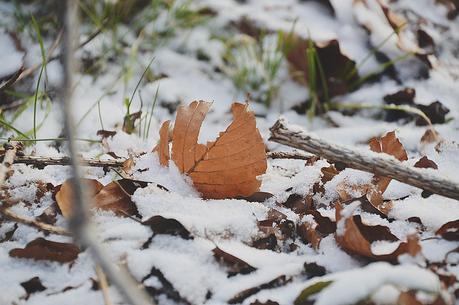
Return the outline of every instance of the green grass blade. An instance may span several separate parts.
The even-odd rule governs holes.
[[[151,123],[153,115],[153,114],[157,100],[158,96],[159,88],[159,84],[156,90],[153,103],[151,108],[150,115],[148,122],[148,125],[145,131],[146,133],[146,137],[144,138],[148,139],[149,135],[150,127],[151,127]]]
[[[19,135],[26,139],[30,139],[26,134],[17,129],[13,126],[2,119],[0,117],[0,124],[7,128],[8,129],[12,130],[18,134]]]

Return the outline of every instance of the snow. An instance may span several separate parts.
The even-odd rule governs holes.
[[[23,64],[23,59],[24,53],[20,51],[15,47],[13,39],[9,35],[8,33],[3,30],[0,30],[0,54],[2,54],[2,64],[0,70],[0,80],[15,73],[20,70]]]
[[[281,275],[292,279],[286,286],[262,290],[244,300],[243,305],[270,299],[282,305],[291,304],[303,289],[319,281],[332,280],[332,284],[316,295],[316,304],[352,305],[368,297],[378,304],[396,304],[400,291],[411,289],[423,290],[419,297],[430,298],[440,292],[440,284],[436,276],[425,268],[431,263],[442,265],[445,273],[459,277],[457,242],[440,238],[434,234],[444,223],[459,219],[457,201],[436,195],[422,198],[422,190],[393,180],[383,195],[394,203],[387,219],[361,210],[358,201],[343,207],[342,218],[360,215],[364,224],[386,226],[401,242],[376,241],[370,246],[374,254],[388,254],[414,233],[420,238],[421,253],[414,258],[407,255],[399,257],[397,266],[379,262],[373,263],[345,251],[337,244],[335,233],[323,237],[317,250],[297,237],[278,240],[276,250],[258,249],[252,246],[253,241],[265,236],[260,231],[258,222],[267,219],[270,210],[280,211],[295,224],[306,222],[317,225],[312,216],[299,215],[281,204],[293,194],[303,196],[312,195],[320,214],[335,220],[334,202],[340,197],[336,189],[345,186],[350,196],[361,197],[364,191],[353,187],[372,183],[373,174],[347,168],[323,185],[325,193],[314,193],[314,185],[321,182],[321,169],[331,165],[324,159],[308,165],[304,160],[269,159],[267,172],[259,177],[262,191],[274,195],[264,202],[249,202],[243,199],[204,200],[193,187],[190,178],[181,174],[172,160],[167,168],[160,166],[157,153],[151,151],[159,140],[158,129],[165,120],[175,121],[175,107],[202,99],[214,102],[199,135],[200,144],[214,139],[231,123],[230,104],[235,101],[245,101],[246,95],[234,85],[224,53],[234,52],[242,63],[241,51],[229,46],[245,38],[230,25],[244,17],[265,30],[264,45],[272,56],[278,29],[288,32],[292,29],[300,36],[322,42],[338,39],[342,53],[356,62],[361,76],[377,71],[381,65],[371,51],[393,32],[375,1],[331,0],[335,17],[317,1],[201,0],[192,2],[193,7],[213,9],[217,14],[206,22],[190,28],[175,28],[172,37],[158,39],[155,35],[171,26],[171,16],[164,13],[143,28],[142,37],[138,35],[133,24],[119,24],[120,48],[114,50],[111,31],[104,31],[76,53],[77,57],[95,61],[88,65],[98,70],[94,73],[75,74],[74,113],[79,138],[98,140],[97,129],[117,131],[115,135],[97,143],[77,142],[81,155],[89,158],[112,159],[108,152],[123,158],[134,157],[135,163],[128,173],[132,179],[150,182],[147,187],[137,189],[132,198],[140,213],[133,218],[119,217],[108,211],[95,211],[93,217],[97,238],[108,251],[113,262],[125,265],[137,281],[142,281],[155,268],[161,271],[177,292],[191,304],[221,305],[226,303],[239,292],[268,282]],[[415,23],[422,18],[421,27],[435,39],[438,67],[430,70],[427,78],[421,78],[414,60],[396,66],[400,81],[384,76],[350,93],[334,98],[332,103],[383,106],[384,96],[410,86],[416,90],[415,103],[426,105],[438,100],[448,108],[447,123],[434,125],[443,142],[426,144],[419,142],[427,127],[409,123],[383,121],[380,109],[368,109],[349,113],[345,111],[331,111],[311,119],[291,108],[308,100],[310,89],[292,79],[287,60],[283,59],[272,83],[280,87],[270,105],[250,101],[249,108],[255,112],[258,126],[268,151],[296,151],[269,140],[269,128],[281,116],[297,131],[307,131],[311,136],[342,145],[369,155],[368,141],[394,129],[410,157],[404,164],[411,166],[424,155],[438,164],[438,170],[420,169],[420,173],[458,181],[459,161],[459,105],[458,22],[446,18],[446,7],[432,0],[390,1],[389,6]],[[38,237],[61,242],[72,242],[71,238],[42,232],[20,223],[10,240],[1,241],[15,227],[12,221],[2,220],[0,224],[0,304],[65,304],[72,300],[89,305],[103,304],[102,292],[93,289],[93,280],[97,280],[92,259],[85,249],[72,264],[14,258],[9,256],[10,249],[21,248]],[[71,176],[68,166],[47,166],[42,169],[16,163],[4,186],[13,204],[11,210],[19,215],[37,217],[56,204],[51,191],[37,200],[38,184],[59,185]],[[17,33],[17,7],[9,2],[0,5],[0,80],[19,70],[24,63],[25,69],[41,63],[40,49],[36,39],[26,31],[17,34],[24,51],[18,49],[9,33]],[[40,101],[37,106],[38,138],[62,138],[62,118],[57,94],[62,76],[61,64],[56,60],[48,64],[40,89],[47,89],[52,102]],[[153,110],[149,135],[123,132],[123,120],[126,114],[125,98],[130,98],[141,75],[152,58],[153,62],[132,101],[130,113],[142,110],[142,125]],[[158,215],[179,221],[192,235],[193,239],[154,233],[140,222]],[[228,277],[228,268],[216,260],[212,252],[217,247],[257,268],[253,273]],[[2,110],[3,119],[21,131],[31,135],[34,112],[29,95],[23,112]],[[66,143],[50,141],[27,146],[23,152],[27,155],[59,157],[68,155]],[[118,173],[100,168],[82,167],[84,177],[96,179],[105,185],[120,177]],[[26,292],[20,283],[38,277],[47,290],[31,294],[26,300]],[[403,53],[397,47],[397,37],[393,35],[379,49],[392,59]],[[318,264],[326,269],[327,275],[308,279],[304,271],[305,262]],[[37,70],[14,89],[19,92],[34,92],[38,76]],[[249,56],[246,63],[257,72],[256,79],[264,79],[267,68]],[[39,12],[39,6],[19,3],[26,15]],[[109,291],[113,304],[126,304],[111,285]],[[162,285],[156,277],[150,276],[142,284],[160,289]],[[54,39],[52,28],[44,34],[45,49],[49,49]],[[177,305],[175,301],[161,295],[156,298],[159,305]],[[403,35],[410,40],[417,29],[409,23]],[[67,227],[67,221],[58,213],[55,226]],[[251,97],[262,96],[267,87],[264,83]],[[344,220],[337,223],[337,235],[344,234]],[[16,136],[15,132],[2,130],[2,137]],[[89,24],[83,24],[86,39],[92,28]],[[441,291],[444,295],[458,289],[457,285]],[[362,28],[363,22],[372,28],[372,34]],[[413,217],[419,218],[422,225],[407,220]],[[158,89],[158,99],[153,109],[153,100]],[[151,238],[151,244],[144,250],[143,245]],[[146,17],[141,14],[132,23]],[[187,1],[177,0],[176,5]]]
[[[315,304],[320,305],[343,305],[354,304],[375,292],[384,285],[388,284],[407,289],[414,289],[423,290],[432,293],[439,293],[440,289],[440,283],[437,277],[431,272],[416,266],[395,266],[385,263],[373,263],[359,270],[344,272],[337,275],[337,279],[329,287],[319,294]],[[358,283],[358,285],[349,285],[349,283]]]

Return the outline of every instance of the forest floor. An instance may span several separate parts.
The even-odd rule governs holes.
[[[188,1],[174,0],[130,1],[81,1],[80,43],[75,55],[81,66],[75,77],[73,116],[77,124],[78,148],[83,158],[107,161],[131,160],[123,168],[83,166],[83,174],[98,190],[95,200],[102,209],[92,209],[92,219],[98,240],[108,249],[112,261],[125,267],[158,304],[312,304],[327,305],[368,304],[459,304],[459,202],[397,181],[379,177],[303,153],[304,159],[272,158],[273,152],[301,152],[269,140],[271,126],[281,117],[324,140],[364,152],[381,144],[380,151],[393,155],[409,167],[429,168],[425,171],[459,183],[459,6],[457,1],[411,0],[383,1],[371,0],[263,1],[206,0]],[[126,304],[113,285],[102,289],[101,276],[88,250],[76,247],[72,237],[47,231],[8,217],[4,211],[59,228],[68,228],[68,210],[63,183],[71,177],[71,168],[65,165],[23,164],[13,163],[1,188],[0,247],[0,304]],[[1,1],[0,6],[0,130],[3,143],[10,138],[22,143],[21,155],[59,159],[68,155],[59,100],[63,71],[58,58],[61,28],[55,1]],[[185,175],[174,159],[161,166],[158,145],[160,125],[195,100],[213,102],[200,130],[198,143],[214,140],[232,121],[231,105],[237,100],[253,113],[268,156],[266,170],[258,178],[259,190],[253,196],[219,199],[202,199],[220,196],[196,190],[194,176]],[[244,167],[236,176],[245,174],[253,169]],[[382,195],[377,203],[370,194]]]

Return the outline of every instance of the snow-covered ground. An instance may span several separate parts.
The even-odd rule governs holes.
[[[437,174],[459,182],[459,18],[447,19],[447,6],[432,0],[413,1],[405,0],[391,1],[389,8],[407,19],[400,36],[395,35],[376,1],[331,0],[327,1],[267,0],[197,0],[188,5],[195,11],[205,9],[212,13],[199,24],[183,27],[169,14],[162,12],[138,33],[133,23],[148,18],[148,9],[141,10],[130,23],[117,25],[118,50],[114,50],[111,31],[105,30],[76,52],[85,69],[94,68],[95,72],[77,74],[74,95],[74,112],[80,138],[100,140],[97,131],[101,129],[117,132],[100,143],[78,142],[83,157],[105,159],[134,156],[135,164],[130,173],[133,179],[151,182],[147,187],[137,189],[132,197],[142,221],[157,215],[179,221],[194,238],[186,239],[168,234],[154,234],[151,228],[131,218],[118,216],[106,211],[95,211],[93,216],[99,240],[108,248],[112,261],[125,265],[134,278],[149,289],[158,304],[225,304],[229,302],[251,304],[292,304],[304,288],[319,283],[332,282],[315,296],[316,304],[356,304],[361,301],[396,305],[401,291],[413,290],[426,305],[440,293],[447,304],[458,304],[459,240],[446,240],[434,234],[445,223],[459,219],[459,202],[436,195],[425,197],[421,190],[392,180],[383,197],[392,200],[392,208],[386,218],[359,208],[352,213],[361,216],[364,225],[385,225],[398,240],[403,241],[417,233],[421,250],[413,257],[405,253],[397,258],[397,264],[378,262],[345,251],[337,244],[334,234],[324,236],[317,247],[303,241],[294,227],[304,223],[316,223],[313,217],[296,212],[285,203],[295,194],[302,198],[310,196],[321,215],[335,221],[334,203],[339,197],[337,186],[370,184],[373,175],[346,168],[323,185],[323,192],[318,192],[316,184],[321,185],[322,169],[331,165],[324,159],[308,164],[303,160],[268,160],[267,173],[261,176],[261,191],[273,195],[262,202],[250,202],[244,199],[204,200],[193,187],[190,179],[180,174],[172,161],[168,169],[160,166],[157,153],[152,151],[159,138],[158,130],[164,120],[174,120],[176,107],[197,100],[213,101],[213,106],[202,126],[199,143],[214,139],[231,123],[230,105],[235,101],[245,101],[246,92],[236,86],[234,73],[240,65],[251,66],[256,72],[254,78],[264,83],[257,91],[249,92],[255,100],[264,98],[268,79],[276,89],[270,105],[254,101],[248,106],[256,113],[257,125],[269,151],[292,151],[287,147],[269,141],[269,127],[281,116],[326,140],[359,149],[368,148],[368,140],[394,130],[407,152],[409,166],[425,155],[438,166]],[[307,87],[294,80],[287,59],[282,56],[275,77],[267,78],[266,67],[237,47],[249,39],[236,28],[240,20],[249,20],[251,25],[266,32],[263,42],[268,45],[278,31],[293,32],[305,39],[310,38],[318,43],[338,40],[342,53],[357,63],[359,76],[363,76],[381,69],[375,53],[381,53],[393,60],[414,49],[417,31],[423,30],[433,39],[435,52],[429,59],[432,66],[424,78],[421,73],[427,66],[413,56],[395,64],[396,79],[386,75],[354,91],[334,97],[333,103],[371,105],[372,109],[350,112],[333,110],[311,118],[293,108],[307,101],[310,93]],[[11,249],[22,248],[38,237],[61,242],[72,242],[71,238],[42,232],[32,227],[0,218],[0,304],[104,304],[103,296],[96,284],[95,266],[88,251],[82,251],[71,264],[11,257]],[[57,186],[69,178],[70,168],[63,166],[47,166],[42,169],[15,163],[13,173],[2,187],[4,202],[13,202],[12,210],[18,214],[36,218],[49,208],[57,209],[51,187],[43,190],[47,183]],[[0,86],[20,69],[26,70],[42,62],[40,47],[30,21],[27,29],[12,35],[21,22],[17,6],[7,1],[0,4]],[[414,88],[416,105],[428,105],[437,100],[449,109],[445,123],[433,125],[442,140],[440,144],[420,141],[428,127],[416,125],[416,120],[389,121],[380,108],[384,103],[384,97],[407,87]],[[37,139],[62,137],[62,119],[57,95],[62,74],[58,60],[47,64],[39,88],[49,93],[37,106]],[[0,91],[2,119],[29,136],[33,126],[33,96],[40,69],[10,90],[30,93],[25,97],[13,97]],[[67,154],[65,142],[41,141],[25,147],[24,153],[40,156],[63,156]],[[216,247],[236,257],[256,269],[251,272],[228,276],[231,268],[214,257]],[[126,104],[134,91],[130,113],[143,110],[142,119],[130,135],[122,130]],[[268,248],[256,242],[269,236],[259,223],[272,218],[276,211],[281,212],[289,221],[277,219],[273,229],[275,241]],[[86,167],[83,174],[105,185],[119,177],[118,172]],[[372,244],[374,254],[390,253],[399,244],[384,241]],[[43,33],[45,51],[50,49],[58,32],[55,28]],[[45,289],[26,289],[24,283],[37,276]],[[20,5],[23,14],[39,13],[38,3]],[[87,17],[82,24],[82,42],[93,30]],[[111,285],[109,291],[113,304],[126,304]],[[158,32],[174,27],[173,35],[161,39],[155,38]],[[153,57],[149,71],[135,92],[136,83]],[[67,227],[66,220],[58,212],[54,225]],[[438,274],[454,277],[448,288]],[[19,136],[13,131],[4,127],[2,137]],[[247,55],[242,62],[227,60],[228,51],[240,59]],[[270,282],[239,299],[241,292]],[[323,267],[324,272],[310,271],[311,266]],[[9,104],[19,102],[24,106],[8,109]],[[290,232],[280,224],[293,226]],[[174,1],[177,7],[187,1]],[[154,235],[149,246],[142,246]],[[153,108],[152,121],[147,123]]]

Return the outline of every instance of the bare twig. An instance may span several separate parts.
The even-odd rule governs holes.
[[[310,160],[315,155],[306,154],[299,152],[267,152],[267,158],[274,159],[291,159],[306,160]]]
[[[1,209],[1,212],[3,216],[12,221],[13,221],[34,227],[40,230],[55,234],[69,236],[71,236],[71,233],[67,230],[61,227],[59,227],[40,222],[32,218],[27,217],[19,215],[15,213],[10,209],[8,208],[4,208],[6,209]]]
[[[428,191],[443,196],[454,199],[459,200],[459,183],[454,182],[434,174],[430,171],[426,169],[420,169],[407,166],[392,157],[386,156],[370,151],[366,152],[362,152],[327,142],[304,130],[297,127],[290,126],[284,119],[280,119],[270,128],[271,136],[270,140],[312,153],[334,162],[341,162],[352,168],[392,178],[399,181]]]
[[[34,166],[38,167],[42,167],[52,165],[71,165],[71,159],[68,157],[55,157],[33,156],[28,155],[26,156],[16,156],[15,163],[18,164],[25,164]],[[78,161],[81,166],[99,167],[118,168],[123,167],[128,159],[105,160],[86,158],[82,158],[78,160]],[[308,160],[315,155],[310,155],[299,152],[267,152],[267,158],[274,159],[289,159]]]
[[[19,143],[15,141],[10,141],[12,142],[7,143],[4,145],[5,149],[5,154],[2,162],[0,165],[0,185],[3,185],[6,178],[7,174],[13,163],[20,143]]]
[[[58,227],[43,223],[31,218],[19,215],[14,212],[10,209],[0,204],[0,212],[4,217],[13,221],[35,227],[41,230],[56,234],[63,235],[71,235],[68,231],[63,228]],[[21,144],[15,141],[10,142],[5,144],[5,153],[3,161],[0,165],[0,185],[4,184],[7,174],[15,160],[16,154],[20,148]]]
[[[112,305],[112,303],[110,299],[108,288],[109,288],[107,280],[105,275],[103,271],[100,267],[99,265],[96,265],[95,269],[98,280],[99,288],[101,289],[103,296],[105,305]]]
[[[52,165],[71,165],[71,159],[68,157],[55,157],[33,156],[17,156],[15,160],[15,164],[25,164],[34,166],[41,167]],[[107,160],[103,160],[86,158],[82,158],[78,160],[78,161],[81,166],[99,167],[118,168],[123,167],[125,163],[128,159]],[[267,152],[267,158],[274,159],[289,159],[308,160],[314,155],[310,155],[299,152]]]
[[[41,167],[51,165],[71,165],[71,159],[68,157],[52,157],[30,156],[17,156],[15,162],[15,163],[19,163]],[[79,159],[78,161],[81,165],[85,166],[98,167],[115,167],[113,168],[123,167],[124,162],[126,161],[125,159],[113,160],[84,159],[83,159]]]
[[[78,161],[78,150],[75,142],[76,134],[76,130],[74,120],[72,113],[73,73],[76,69],[76,64],[74,58],[74,43],[78,37],[78,0],[66,0],[64,3],[64,23],[65,21],[62,50],[63,73],[62,96],[62,107],[64,127],[64,131],[68,139],[68,146],[71,158],[71,165],[74,178],[72,182],[74,210],[70,222],[70,227],[74,233],[76,239],[84,246],[88,246],[94,258],[103,270],[110,282],[114,284],[127,303],[135,305],[141,305],[152,304],[145,290],[141,289],[132,277],[128,276],[126,270],[121,270],[114,265],[110,260],[108,254],[96,237],[92,228],[92,224],[88,221],[86,209],[87,204],[90,200],[85,192],[80,179],[81,176]]]

